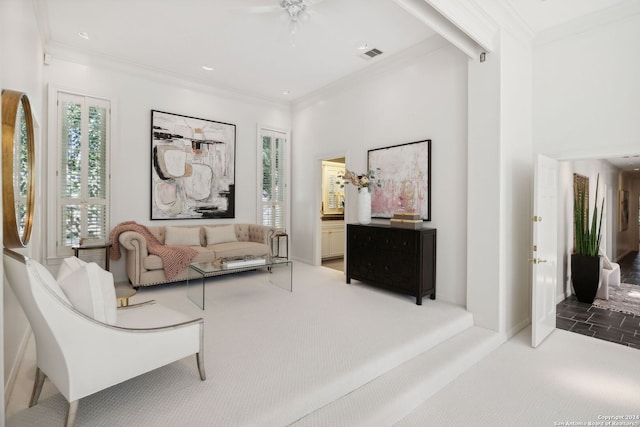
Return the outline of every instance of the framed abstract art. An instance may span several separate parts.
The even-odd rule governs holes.
[[[151,220],[170,219],[235,218],[235,163],[236,125],[153,110],[151,114]]]
[[[380,182],[380,187],[374,187],[371,196],[371,215],[375,218],[392,218],[395,212],[416,212],[425,221],[431,221],[431,140],[424,140],[415,142],[368,150],[368,170],[374,170]]]

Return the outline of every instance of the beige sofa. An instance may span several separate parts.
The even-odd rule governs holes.
[[[197,254],[191,262],[210,262],[220,258],[231,258],[249,256],[260,256],[271,255],[271,240],[277,228],[253,224],[235,224],[213,225],[208,224],[200,226],[148,226],[148,230],[163,244],[179,244],[186,245],[196,250]],[[146,239],[140,233],[133,231],[124,231],[119,235],[118,240],[126,259],[126,270],[129,281],[135,287],[180,281],[199,276],[188,268],[184,269],[174,278],[167,280],[161,258],[148,252]],[[167,237],[171,238],[171,242],[166,241]],[[181,240],[176,243],[176,239]]]

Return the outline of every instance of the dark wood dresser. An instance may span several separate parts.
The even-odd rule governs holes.
[[[436,287],[436,229],[429,228],[411,229],[392,227],[385,224],[371,224],[367,225],[347,224],[347,243],[346,282],[350,283],[352,278],[363,282],[394,291],[416,296],[416,304],[421,305],[423,296],[430,295],[430,299],[435,299]]]

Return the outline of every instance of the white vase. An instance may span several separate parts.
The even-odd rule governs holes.
[[[371,223],[371,195],[367,188],[358,188],[358,220],[359,224],[365,225]]]

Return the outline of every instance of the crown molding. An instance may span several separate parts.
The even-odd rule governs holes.
[[[427,3],[440,14],[463,32],[474,41],[487,51],[492,52],[496,50],[497,36],[500,28],[494,19],[481,7],[473,0],[420,0]]]
[[[534,47],[538,47],[564,39],[579,34],[584,33],[609,24],[622,20],[630,18],[636,15],[640,14],[640,3],[636,0],[627,0],[611,7],[583,16],[540,32],[534,37]]]
[[[417,58],[434,53],[446,47],[453,45],[439,35],[434,35],[424,41],[395,54],[383,59],[361,70],[330,83],[319,89],[297,99],[292,101],[292,109],[303,109],[319,101],[332,94],[340,93],[370,78],[387,72]]]
[[[38,29],[40,36],[42,46],[45,46],[47,42],[51,39],[51,29],[49,23],[47,6],[45,0],[32,0],[33,7]]]
[[[465,22],[461,19],[456,21],[456,14],[451,12],[452,8],[456,11],[464,10],[464,7],[451,8],[451,4],[444,4],[449,7],[446,15],[431,4],[439,1],[423,0],[392,0],[399,6],[434,31],[443,37],[471,58],[477,59],[484,48],[492,52],[494,48],[495,37],[485,38],[484,43],[479,43],[474,38],[469,35],[468,27],[474,26],[468,22]],[[469,17],[466,13],[458,13],[457,16]]]
[[[191,77],[183,74],[171,72],[110,56],[88,51],[81,51],[66,45],[54,42],[48,42],[45,47],[45,51],[54,61],[59,60],[87,66],[95,67],[99,69],[106,69],[166,84],[207,93],[213,95],[251,103],[257,103],[290,109],[292,102],[263,96],[236,88],[223,88],[204,80]]]

